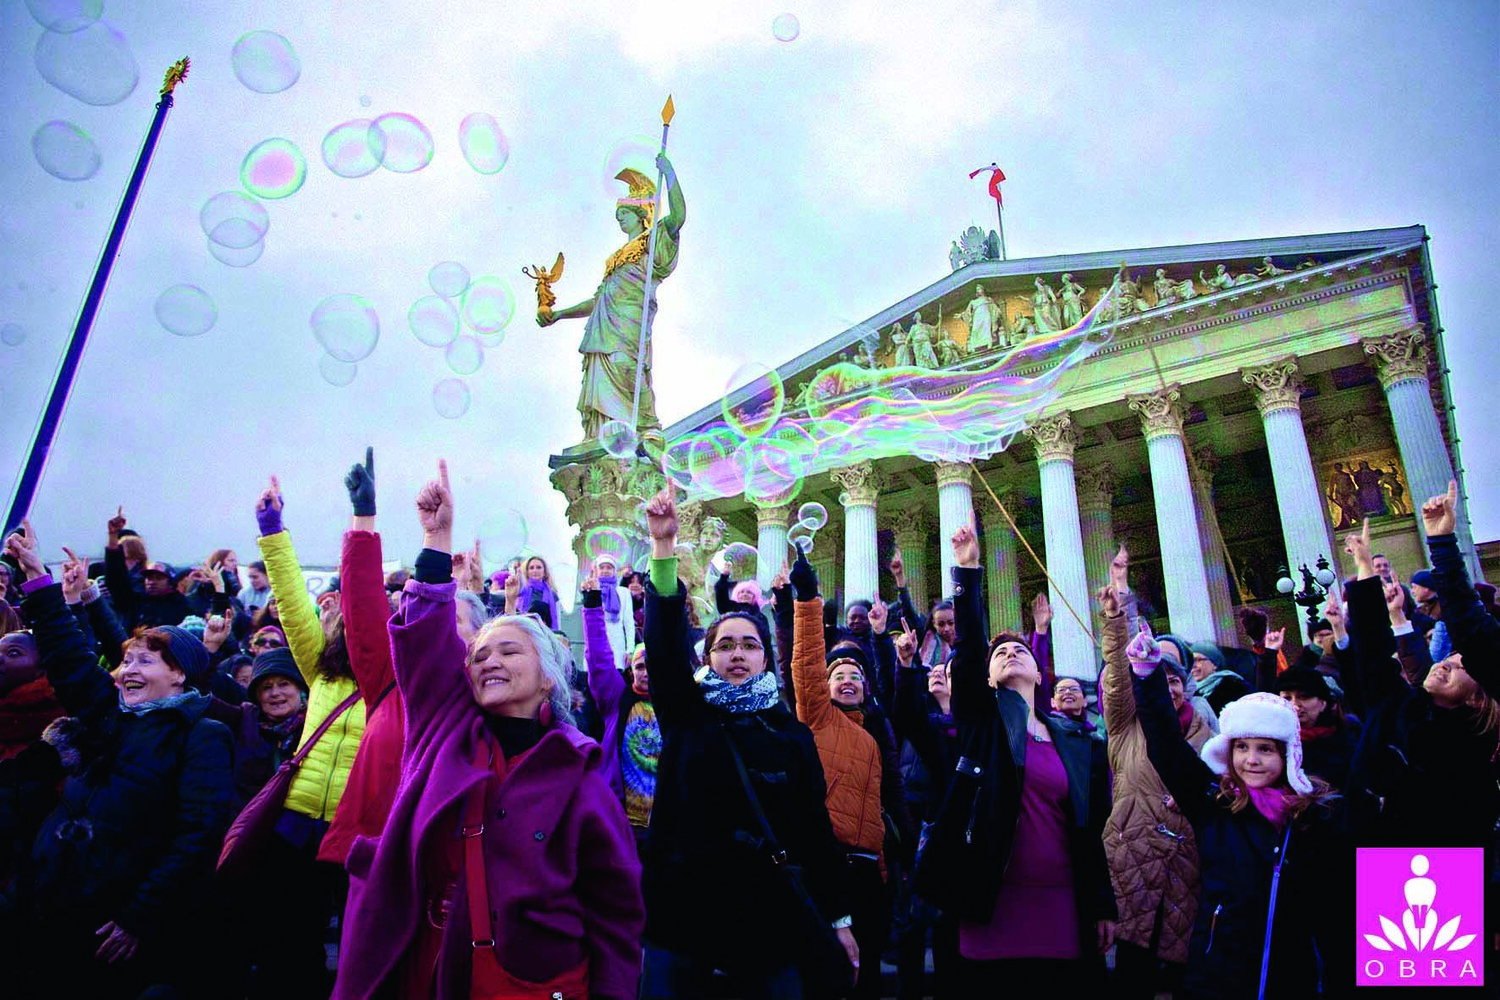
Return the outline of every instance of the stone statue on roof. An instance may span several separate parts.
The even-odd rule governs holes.
[[[921,312],[913,313],[912,323],[907,332],[912,361],[915,366],[931,369],[936,369],[940,367],[933,343],[939,338],[937,328],[922,321]]]
[[[1037,331],[1043,333],[1054,332],[1060,329],[1061,317],[1057,295],[1039,274],[1034,280],[1036,290],[1033,295],[1034,310],[1033,319]]]
[[[1005,335],[1003,317],[999,305],[985,291],[981,284],[976,284],[974,296],[961,315],[968,328],[967,348],[970,355],[984,353],[1004,343]]]
[[[1064,273],[1061,278],[1061,309],[1062,327],[1070,328],[1080,322],[1086,310],[1084,306],[1084,287],[1074,282],[1071,273]]]

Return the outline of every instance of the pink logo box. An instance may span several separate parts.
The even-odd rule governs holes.
[[[1484,851],[1479,848],[1362,848],[1357,850],[1356,932],[1357,986],[1472,986],[1484,984]]]

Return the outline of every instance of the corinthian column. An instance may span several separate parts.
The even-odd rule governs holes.
[[[935,463],[939,505],[939,550],[941,557],[942,581],[942,594],[945,599],[952,598],[953,587],[951,570],[955,564],[949,539],[960,527],[973,521],[972,468],[968,463],[939,461]]]
[[[1188,472],[1180,407],[1180,386],[1175,383],[1159,391],[1128,396],[1130,407],[1140,413],[1148,450],[1166,590],[1172,631],[1192,642],[1216,635],[1208,592],[1206,570],[1200,544],[1192,484]]]
[[[1006,630],[1019,632],[1022,626],[1018,555],[1018,545],[1009,524],[986,493],[977,499],[983,513],[984,527],[983,541],[991,635]],[[1024,499],[1015,489],[1001,489],[998,496],[1008,507],[1020,508]]]
[[[1047,568],[1052,580],[1048,597],[1054,609],[1052,629],[1056,675],[1093,681],[1098,673],[1091,633],[1066,610],[1069,603],[1086,624],[1091,621],[1087,591],[1086,572],[1074,472],[1074,453],[1077,438],[1070,415],[1066,412],[1034,422],[1026,432],[1036,443],[1042,495]]]
[[[870,461],[831,471],[830,476],[844,488],[838,499],[845,511],[844,564],[844,604],[858,599],[875,600],[878,583],[878,561],[876,507],[880,481],[878,474]]]
[[[1225,554],[1218,535],[1210,519],[1214,517],[1213,494],[1213,478],[1220,462],[1212,447],[1205,446],[1195,453],[1193,485],[1200,540],[1204,558],[1211,610],[1215,628],[1215,641],[1222,646],[1239,646],[1237,630],[1235,626],[1229,580],[1225,564]]]
[[[791,509],[789,504],[774,506],[757,506],[757,582],[765,594],[770,595],[772,580],[784,563],[788,563],[790,554],[787,543],[788,525]]]
[[[1115,482],[1113,468],[1108,463],[1075,469],[1088,592],[1092,594],[1107,583],[1109,566],[1117,549],[1112,528],[1112,505]]]
[[[1455,478],[1453,469],[1432,402],[1427,374],[1425,335],[1419,325],[1401,333],[1364,340],[1364,352],[1376,358],[1378,377],[1386,395],[1418,525],[1420,531],[1420,506],[1429,497],[1446,492],[1448,481]],[[1460,497],[1456,520],[1459,543],[1473,579],[1480,579],[1476,552],[1473,545],[1465,497]]]
[[[908,590],[914,607],[918,614],[926,614],[930,580],[927,568],[927,553],[933,525],[931,517],[925,508],[914,503],[896,511],[892,525],[896,544],[902,553]]]
[[[1320,555],[1336,561],[1323,512],[1325,505],[1316,481],[1300,411],[1300,401],[1303,384],[1296,358],[1288,356],[1263,366],[1242,369],[1242,380],[1255,389],[1257,406],[1262,417],[1289,570],[1294,573],[1299,565],[1314,566]]]

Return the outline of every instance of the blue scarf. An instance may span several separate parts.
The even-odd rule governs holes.
[[[700,668],[698,681],[705,703],[733,714],[748,714],[766,710],[778,703],[780,696],[779,679],[773,671],[767,670],[738,685],[732,684],[706,666]]]
[[[599,582],[603,608],[606,614],[606,620],[613,625],[620,622],[621,605],[618,587],[618,576],[599,576]]]
[[[127,705],[123,700],[123,694],[120,693],[119,708],[123,711],[132,715],[141,716],[153,711],[166,708],[174,708],[187,704],[190,700],[202,697],[195,692],[189,691],[184,693],[134,705]]]

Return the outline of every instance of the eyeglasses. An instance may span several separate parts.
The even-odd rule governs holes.
[[[756,638],[748,638],[737,640],[730,638],[726,638],[717,641],[711,648],[711,653],[732,654],[737,648],[747,652],[762,652],[764,647]]]
[[[253,647],[278,648],[284,648],[285,644],[276,639],[267,637],[268,638],[258,638],[252,639],[250,645]]]

